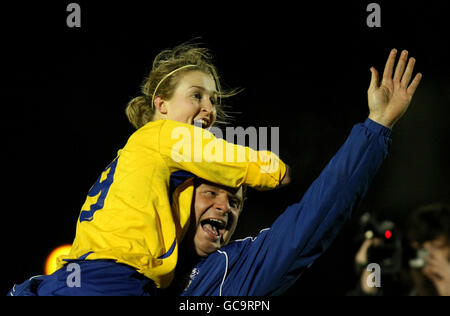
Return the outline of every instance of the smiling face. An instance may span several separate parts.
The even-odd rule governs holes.
[[[216,85],[212,76],[201,71],[194,70],[182,74],[178,82],[173,94],[169,99],[165,99],[159,96],[155,96],[155,105],[158,110],[154,119],[168,119],[193,125],[195,121],[204,128],[208,128],[212,126],[216,119],[216,112],[217,96]]]
[[[243,205],[243,192],[242,188],[236,189],[229,188],[210,183],[202,180],[196,187],[194,197],[194,207],[195,219],[193,218],[189,229],[194,249],[197,255],[204,257],[219,249],[229,242],[235,230]]]

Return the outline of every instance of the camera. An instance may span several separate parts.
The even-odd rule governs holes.
[[[420,269],[426,266],[426,263],[425,258],[429,255],[428,251],[422,248],[418,248],[420,249],[415,249],[411,252],[415,255],[413,256],[409,256],[408,260],[408,264],[410,268],[416,269]]]
[[[376,263],[380,265],[381,271],[384,274],[396,274],[402,269],[402,238],[399,230],[393,221],[387,220],[381,220],[367,212],[360,217],[359,239],[360,244],[363,240],[370,239],[374,241],[367,251],[367,255],[368,263]]]

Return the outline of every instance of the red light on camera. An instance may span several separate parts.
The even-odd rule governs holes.
[[[392,235],[391,231],[387,230],[386,232],[385,230],[385,237],[386,239],[390,239]]]

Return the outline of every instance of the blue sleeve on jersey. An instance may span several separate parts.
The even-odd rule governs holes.
[[[364,123],[355,125],[346,141],[306,192],[300,202],[288,207],[285,211],[274,223],[270,229],[263,230],[256,238],[249,238],[234,242],[222,249],[229,257],[228,273],[222,285],[224,295],[276,295],[281,293],[294,283],[303,271],[309,267],[331,244],[350,217],[353,209],[363,197],[376,173],[387,155],[391,141],[390,136],[391,130],[368,119]]]

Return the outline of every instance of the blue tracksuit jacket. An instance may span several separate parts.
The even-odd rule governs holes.
[[[352,210],[363,197],[377,171],[386,157],[391,141],[391,130],[366,118],[366,122],[355,125],[346,141],[312,184],[299,202],[289,207],[278,218],[271,227],[263,230],[257,236],[234,241],[205,258],[200,259],[191,272],[189,286],[177,295],[196,296],[223,295],[228,296],[263,296],[280,294],[293,284],[298,278],[331,244],[352,214]],[[148,279],[139,275],[133,268],[106,260],[78,260],[82,270],[81,287],[69,287],[67,282],[70,272],[63,268],[48,276],[38,276],[17,285],[10,291],[9,295],[157,295],[163,292],[152,287]],[[105,282],[105,275],[109,278],[110,282]]]

